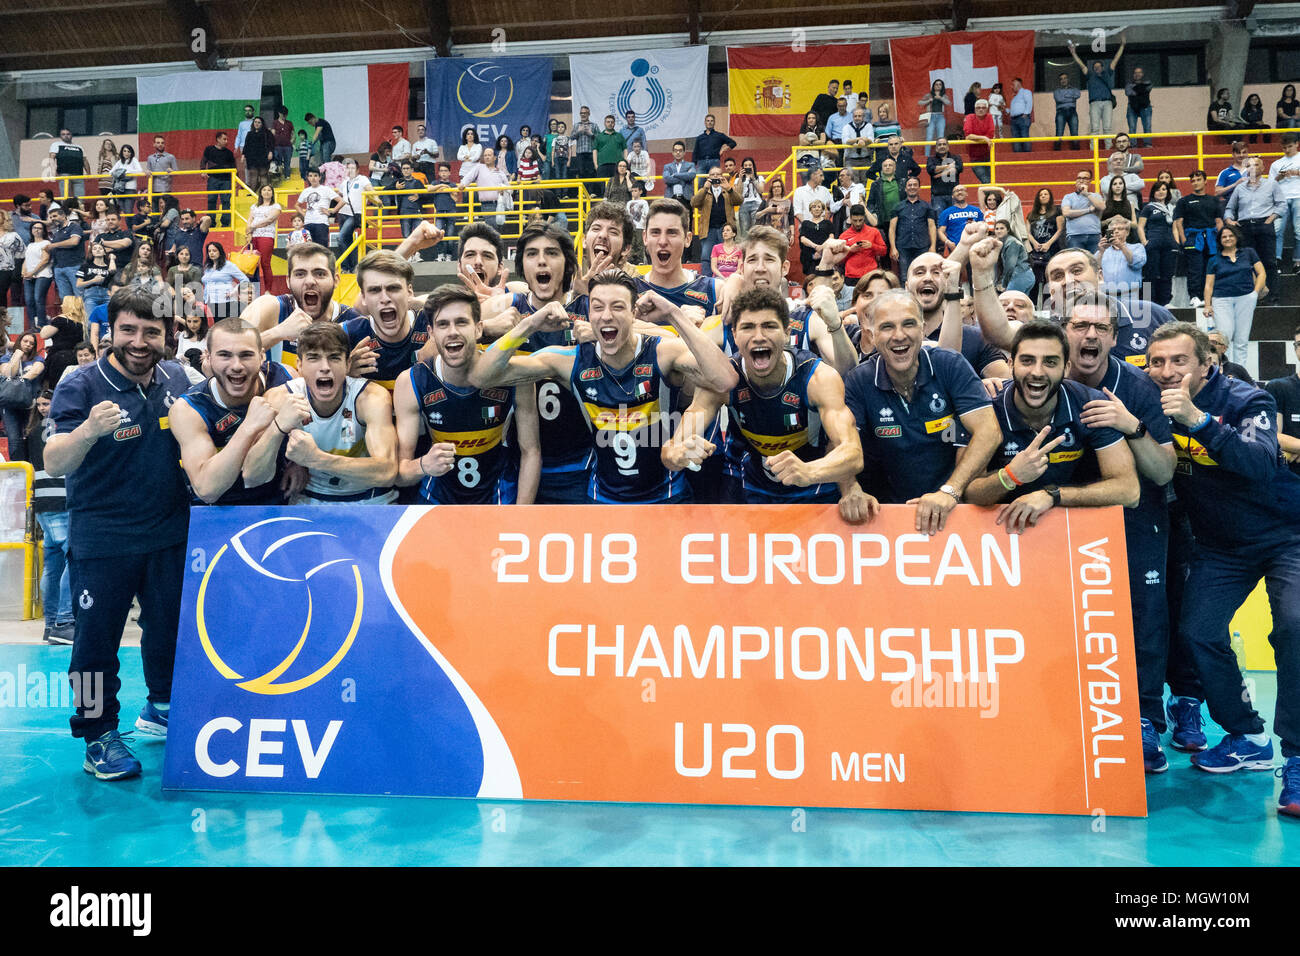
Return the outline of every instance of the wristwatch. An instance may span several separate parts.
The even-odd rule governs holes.
[[[1131,440],[1135,440],[1140,439],[1148,433],[1148,429],[1146,423],[1140,419],[1139,419],[1137,428],[1134,433],[1127,437]]]
[[[1061,507],[1061,494],[1059,486],[1053,484],[1046,486],[1043,490],[1047,492],[1052,499],[1053,507]]]
[[[962,500],[961,495],[951,484],[944,484],[937,490],[952,497],[959,505]]]

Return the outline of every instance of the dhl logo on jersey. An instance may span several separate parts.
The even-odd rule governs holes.
[[[807,429],[783,436],[771,436],[758,434],[742,428],[742,434],[750,445],[763,456],[768,457],[778,454],[783,451],[794,451],[808,444]]]
[[[459,431],[455,432],[432,430],[434,441],[452,443],[455,447],[457,456],[463,457],[480,455],[494,448],[501,443],[505,425],[499,425],[488,429],[473,431]]]
[[[1131,355],[1126,357],[1126,361],[1136,367],[1143,368],[1147,367],[1147,356],[1142,353]]]
[[[657,420],[660,414],[658,400],[654,400],[635,406],[621,405],[617,408],[602,407],[586,401],[584,406],[594,428],[601,430],[607,430],[627,432],[636,430],[650,425]]]
[[[1064,451],[1050,452],[1048,457],[1051,464],[1062,463],[1078,460],[1083,454],[1082,450],[1073,450],[1071,451]]]
[[[1174,437],[1178,458],[1206,466],[1218,466],[1218,462],[1213,459],[1204,445],[1190,436],[1175,433]]]
[[[933,434],[944,430],[953,424],[953,417],[950,415],[935,420],[927,421],[925,424],[926,434]]]

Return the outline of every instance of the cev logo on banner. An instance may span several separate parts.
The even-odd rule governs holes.
[[[246,535],[263,526],[286,521],[311,523],[307,518],[283,517],[257,522],[241,530],[219,549],[206,569],[199,588],[196,605],[196,624],[200,642],[206,655],[218,673],[230,680],[237,681],[240,688],[260,695],[280,695],[294,693],[311,686],[329,674],[348,653],[358,632],[364,608],[363,586],[359,567],[353,559],[345,557],[324,561],[307,570],[301,577],[288,577],[269,570],[264,563],[271,554],[294,541],[311,537],[338,538],[335,534],[319,531],[303,531],[283,536],[267,545],[259,560],[252,557],[242,539]],[[267,672],[249,679],[231,667],[217,650],[207,624],[206,613],[207,590],[219,567],[223,567],[222,576],[240,572],[241,565],[221,564],[221,559],[229,548],[233,550],[247,568],[270,580],[289,583],[306,582],[306,620],[300,637],[288,655]],[[306,676],[280,683],[276,683],[298,659],[311,637],[314,603],[309,582],[318,573],[329,567],[342,564],[350,566],[355,589],[351,624],[339,647],[325,663]],[[239,642],[247,642],[247,632],[241,632],[238,637]]]
[[[488,118],[499,114],[507,108],[512,100],[514,89],[512,77],[497,64],[486,61],[479,61],[472,64],[462,72],[456,83],[456,95],[458,103],[469,114],[478,118]],[[472,100],[487,99],[486,105],[476,108],[465,102],[468,94]],[[465,83],[468,76],[470,84]],[[496,104],[501,99],[500,106]]]

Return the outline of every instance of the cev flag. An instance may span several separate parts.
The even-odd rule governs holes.
[[[865,100],[869,89],[870,43],[810,46],[801,52],[794,52],[789,45],[727,48],[730,101],[729,133],[734,136],[794,136],[816,97],[827,92],[830,80],[851,80],[855,91]]]

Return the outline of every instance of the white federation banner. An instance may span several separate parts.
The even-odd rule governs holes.
[[[646,51],[575,55],[570,57],[570,71],[573,97],[573,123],[577,122],[579,107],[589,106],[594,126],[601,130],[605,114],[614,114],[618,128],[624,124],[624,115],[629,109],[635,112],[637,125],[644,127],[649,139],[695,136],[703,130],[704,117],[708,112],[708,48],[704,46]]]

